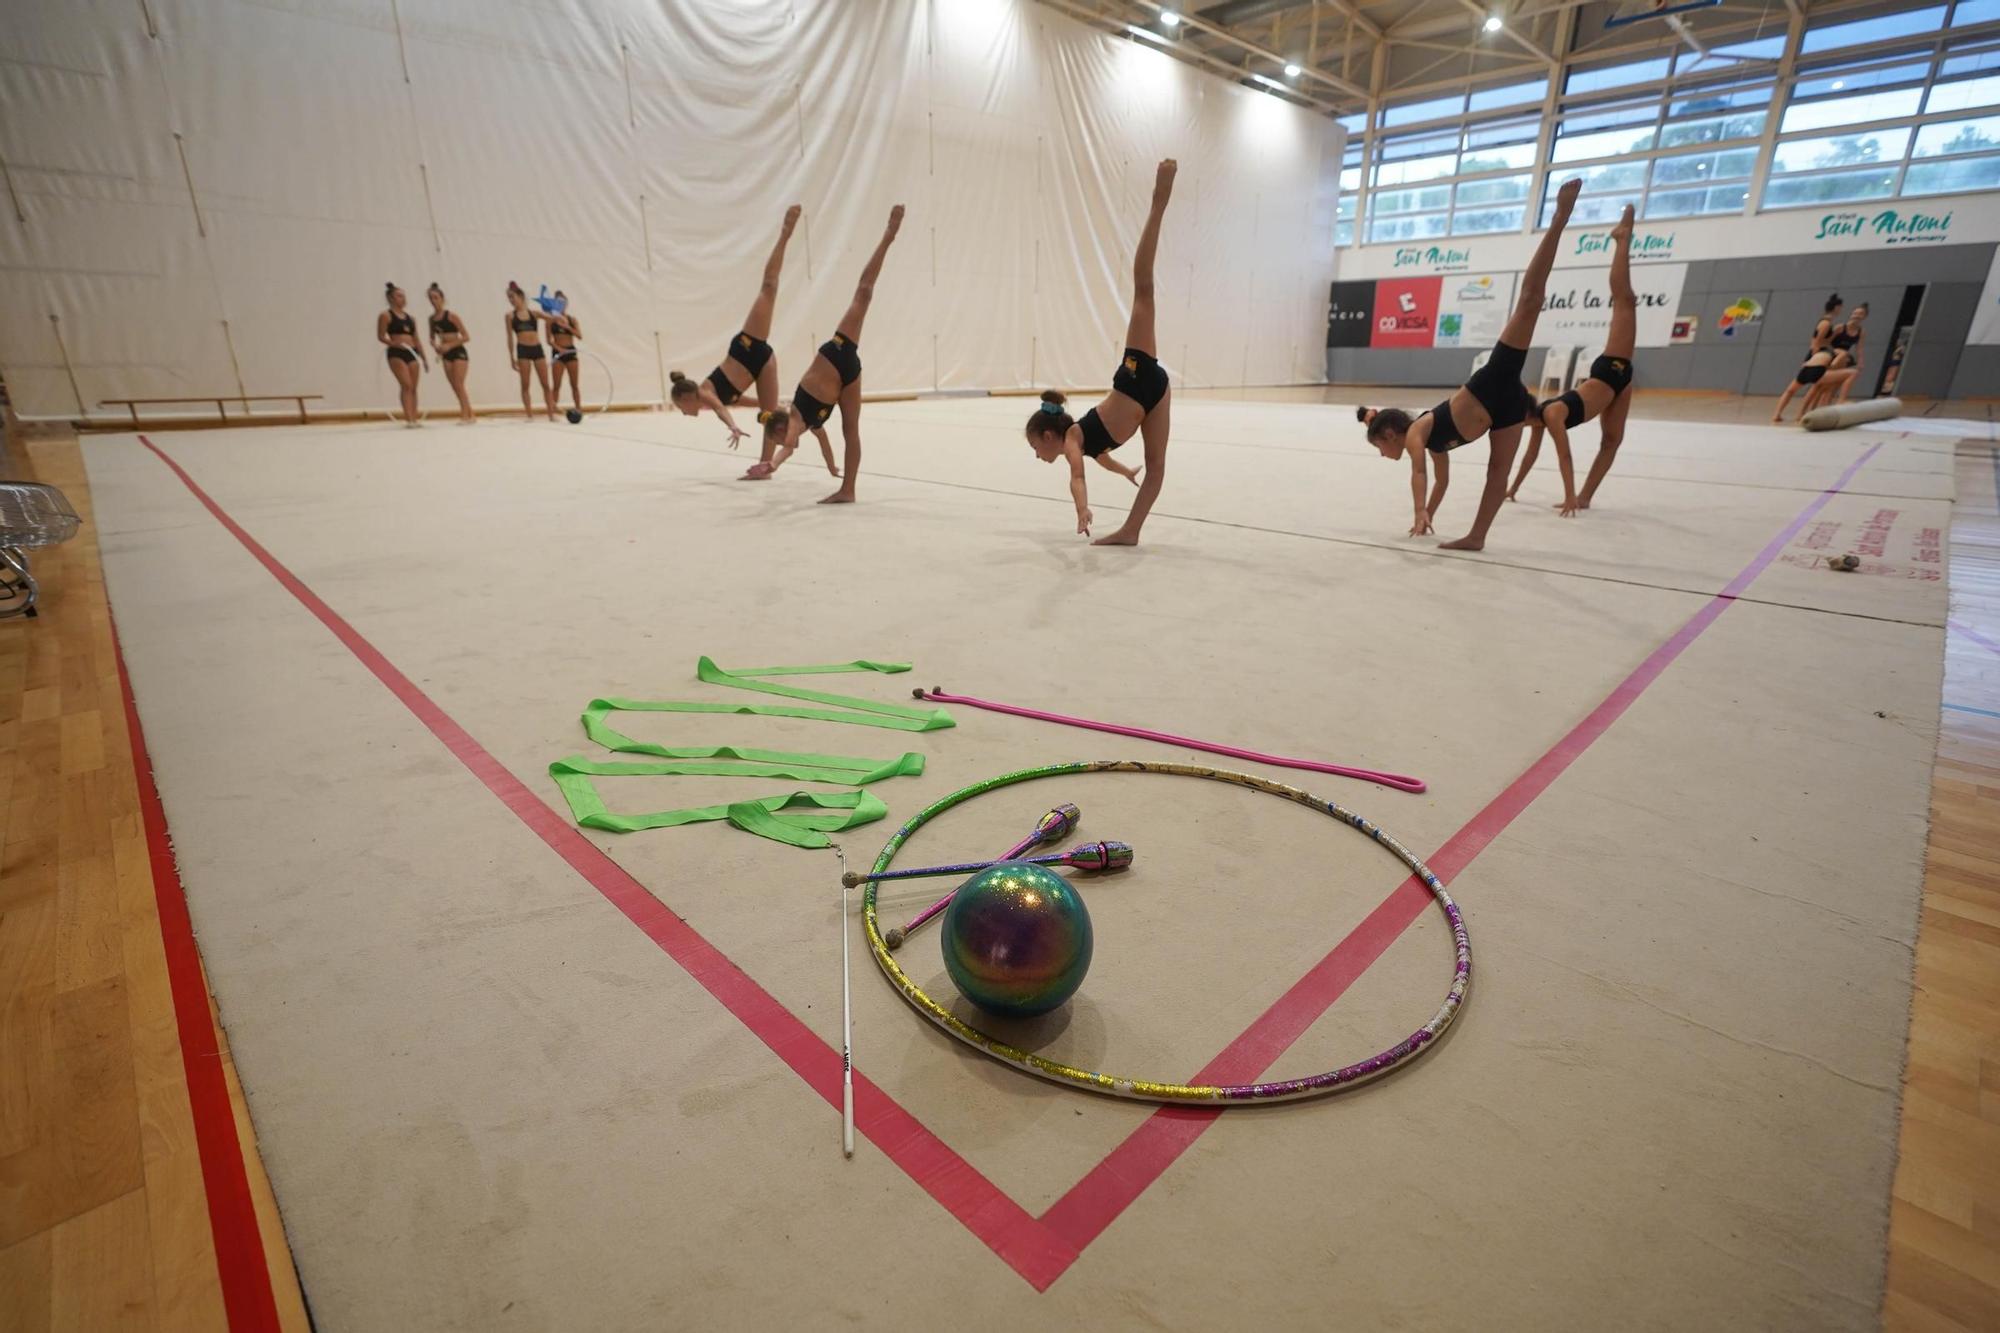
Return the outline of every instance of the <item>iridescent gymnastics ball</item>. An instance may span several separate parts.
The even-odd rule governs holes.
[[[1050,1012],[1066,1002],[1082,984],[1092,959],[1093,937],[1089,914],[1080,896],[1068,881],[1044,867],[1020,862],[1003,862],[977,873],[959,888],[943,918],[942,947],[945,966],[954,984],[967,999],[987,1012],[1010,1017],[1030,1017]]]

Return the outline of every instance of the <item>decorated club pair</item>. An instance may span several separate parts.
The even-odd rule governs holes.
[[[856,887],[871,880],[880,881],[927,877],[968,875],[1007,861],[1021,860],[1042,866],[1064,866],[1097,873],[1114,873],[1128,869],[1135,855],[1130,844],[1114,841],[1079,844],[1068,851],[1024,858],[1023,852],[1056,842],[1073,832],[1080,820],[1080,809],[1072,804],[1061,804],[1045,814],[1027,836],[1000,856],[991,860],[885,872],[876,876],[847,871],[842,877],[844,887]],[[900,947],[909,934],[944,911],[956,895],[956,888],[899,927],[886,931],[884,941],[892,951]]]

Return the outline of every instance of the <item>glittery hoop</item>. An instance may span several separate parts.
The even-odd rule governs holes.
[[[1044,778],[1089,773],[1154,773],[1216,780],[1278,796],[1326,813],[1361,831],[1396,855],[1428,890],[1450,924],[1455,942],[1455,973],[1442,1005],[1427,1023],[1391,1048],[1359,1062],[1297,1079],[1244,1084],[1190,1085],[1120,1077],[1064,1065],[1012,1046],[967,1024],[935,1001],[902,971],[877,929],[877,882],[870,880],[863,895],[863,928],[874,958],[888,980],[920,1014],[953,1037],[995,1058],[1052,1082],[1104,1094],[1151,1102],[1244,1104],[1301,1099],[1370,1081],[1415,1058],[1438,1038],[1453,1021],[1470,985],[1471,949],[1462,914],[1434,873],[1389,833],[1336,803],[1323,800],[1302,790],[1258,776],[1193,765],[1145,761],[1082,761],[1036,767],[986,780],[947,795],[921,811],[891,836],[871,869],[873,874],[884,872],[912,833],[936,816],[964,802],[1006,786]]]

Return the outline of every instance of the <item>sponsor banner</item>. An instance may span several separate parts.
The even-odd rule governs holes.
[[[2000,344],[2000,248],[1997,248],[1967,337],[1967,344],[1987,345]]]
[[[1574,345],[1586,348],[1601,348],[1608,334],[1612,309],[1606,269],[1557,271],[1551,277],[1543,310],[1537,325],[1535,344],[1550,346]],[[1686,264],[1658,264],[1632,267],[1632,284],[1638,299],[1636,345],[1643,347],[1669,346],[1687,269]]]
[[[1638,225],[1633,235],[1631,255],[1637,266],[1701,260],[1976,243],[2000,235],[2000,196],[1985,194],[1798,209]],[[1541,234],[1506,233],[1415,245],[1389,244],[1342,249],[1337,262],[1343,278],[1519,271],[1525,267]],[[1556,267],[1603,266],[1612,243],[1608,224],[1568,228],[1556,259]]]
[[[1723,337],[1732,337],[1761,322],[1764,313],[1762,304],[1754,297],[1746,295],[1736,298],[1718,317],[1717,326]]]
[[[1433,345],[1440,348],[1467,346],[1489,347],[1498,340],[1512,307],[1515,288],[1515,275],[1511,273],[1447,276],[1441,281],[1436,334]]]
[[[1369,346],[1373,323],[1376,281],[1372,280],[1335,282],[1331,284],[1326,345],[1330,348],[1355,348]]]
[[[1695,339],[1699,323],[1699,315],[1682,314],[1676,316],[1672,325],[1670,340],[1674,345],[1692,343]]]
[[[1433,346],[1438,310],[1441,280],[1437,277],[1385,278],[1376,282],[1371,334],[1368,345],[1377,348],[1427,348]]]

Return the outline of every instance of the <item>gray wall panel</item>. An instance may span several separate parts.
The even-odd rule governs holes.
[[[1974,398],[2000,395],[2000,346],[1965,346],[1958,361],[1949,394],[1955,398]]]

